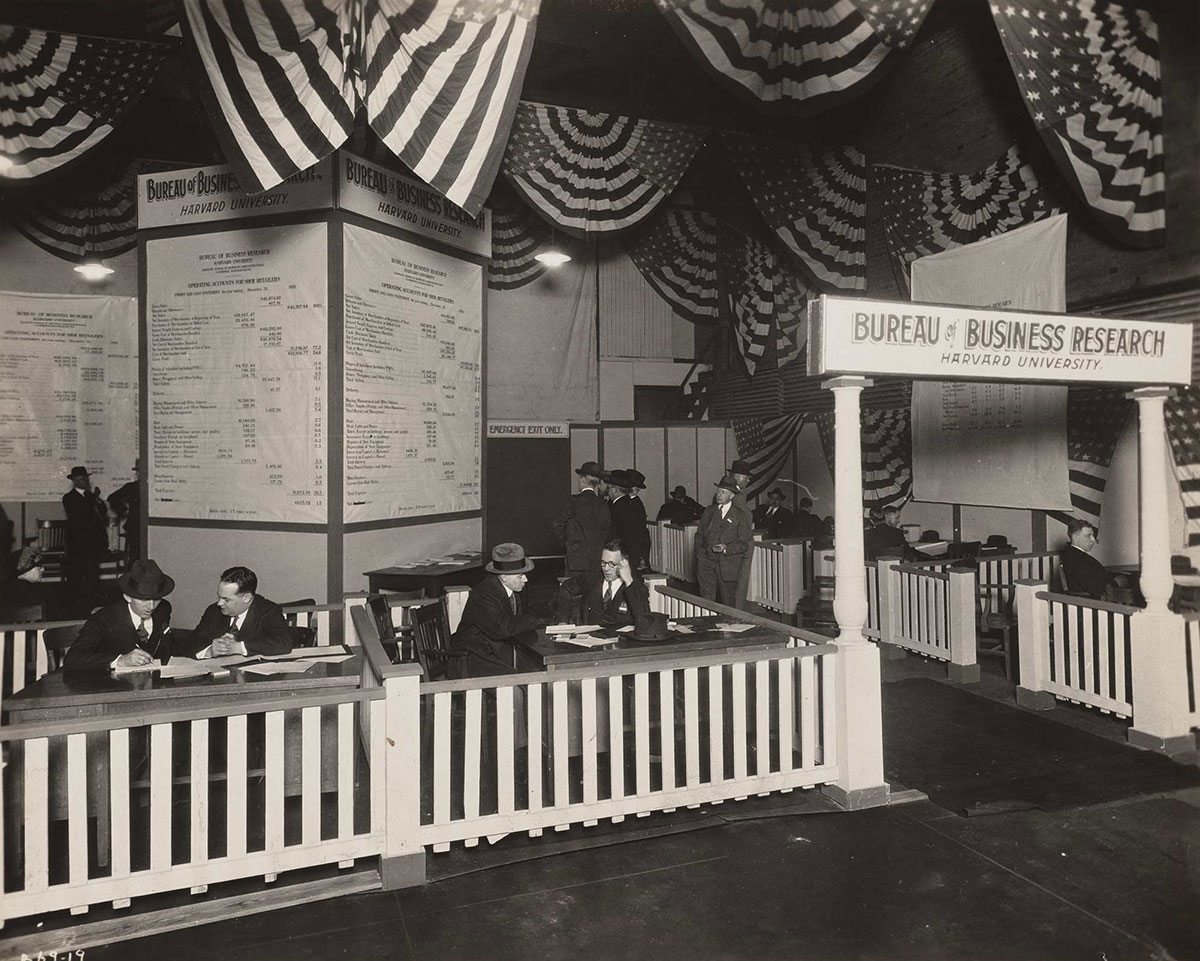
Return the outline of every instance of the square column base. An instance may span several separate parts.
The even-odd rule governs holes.
[[[1132,746],[1165,754],[1169,756],[1195,752],[1196,748],[1195,735],[1189,734],[1167,737],[1162,737],[1146,733],[1131,727],[1127,732],[1127,740]]]
[[[981,677],[981,670],[978,664],[963,665],[947,663],[947,678],[954,683],[967,684],[979,683]]]
[[[888,805],[890,786],[886,783],[880,785],[847,791],[835,784],[827,784],[821,787],[822,793],[849,812]]]
[[[1048,691],[1035,691],[1017,685],[1015,692],[1018,706],[1033,710],[1044,711],[1051,710],[1056,707],[1056,698]]]
[[[390,858],[380,857],[379,865],[381,882],[383,891],[422,885],[427,882],[424,850],[413,854]]]

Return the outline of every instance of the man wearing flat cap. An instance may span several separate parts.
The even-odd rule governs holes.
[[[67,475],[73,486],[62,498],[62,505],[66,516],[63,573],[70,604],[78,611],[84,613],[90,611],[99,583],[99,568],[101,559],[107,548],[108,513],[106,504],[99,495],[99,489],[92,487],[87,467],[78,464]]]
[[[172,638],[170,632],[171,604],[163,599],[174,590],[175,581],[163,573],[155,561],[138,559],[116,582],[124,598],[99,610],[90,616],[65,654],[64,670],[104,672],[120,667],[129,668],[144,667],[172,655]]]
[[[702,597],[730,606],[737,606],[738,583],[744,559],[749,553],[752,534],[749,513],[734,502],[735,495],[740,491],[732,475],[726,475],[718,482],[713,504],[707,508],[701,518],[695,537],[697,580]]]
[[[634,469],[625,469],[611,472],[610,486],[615,485],[616,493],[611,502],[612,520],[609,539],[618,539],[624,544],[631,568],[636,571],[649,570],[650,538],[644,504],[637,493],[645,487],[645,475]]]
[[[553,523],[553,529],[565,552],[564,574],[569,577],[576,576],[595,570],[610,527],[610,509],[602,489],[606,473],[598,462],[588,461],[574,471],[579,477],[579,491],[571,497],[566,509]]]
[[[466,651],[466,677],[479,677],[516,672],[516,651],[513,640],[517,635],[545,626],[548,620],[526,614],[521,595],[534,565],[526,556],[522,545],[504,542],[493,549],[490,562],[484,566],[489,575],[471,589],[453,640],[453,648]]]

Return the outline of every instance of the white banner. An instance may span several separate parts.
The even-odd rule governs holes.
[[[1060,386],[978,382],[916,381],[912,393],[913,497],[923,501],[1025,508],[1070,509],[1066,446],[1066,388]],[[1062,312],[1066,304],[1065,277],[1066,216],[1060,215],[985,240],[913,261],[911,277],[913,298],[928,301],[990,307]]]
[[[131,478],[137,453],[138,417],[137,299],[124,297],[0,292],[0,500],[56,502],[72,485],[65,477],[74,465],[86,465],[104,497]]]

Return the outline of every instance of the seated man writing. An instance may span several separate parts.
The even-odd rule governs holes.
[[[116,581],[124,599],[100,609],[90,616],[67,651],[64,662],[64,670],[105,672],[119,667],[128,668],[144,667],[172,655],[172,638],[170,634],[171,604],[163,599],[174,590],[175,582],[161,571],[155,561],[139,559]]]
[[[639,575],[633,571],[622,543],[619,539],[612,539],[604,545],[601,555],[599,571],[570,578],[562,582],[556,602],[556,614],[561,621],[585,624],[597,624],[608,629],[614,629],[634,623],[636,615],[650,613],[648,588]],[[577,601],[580,609],[576,621],[574,612]]]
[[[216,602],[207,607],[193,635],[194,645],[200,649],[195,657],[204,658],[240,654],[285,654],[292,649],[292,633],[279,605],[257,594],[258,581],[254,571],[242,566],[234,566],[220,574]]]
[[[517,635],[545,626],[547,619],[532,616],[524,612],[520,595],[534,566],[519,543],[502,543],[493,548],[491,561],[484,568],[489,575],[472,588],[463,610],[458,628],[453,637],[453,647],[466,651],[466,676],[477,677],[514,672],[515,650],[513,640]]]
[[[1113,587],[1126,585],[1122,576],[1111,573],[1090,553],[1098,541],[1098,530],[1091,522],[1081,518],[1072,518],[1067,525],[1067,534],[1069,542],[1060,553],[1060,568],[1065,588],[1068,593],[1100,599]]]

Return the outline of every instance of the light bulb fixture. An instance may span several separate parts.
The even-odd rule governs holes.
[[[74,267],[74,271],[81,275],[89,282],[97,282],[103,280],[114,273],[114,269],[106,266],[98,259],[84,262]]]
[[[570,261],[571,257],[559,244],[557,240],[557,232],[552,226],[549,241],[546,246],[533,256],[535,260],[551,268],[557,268]]]

